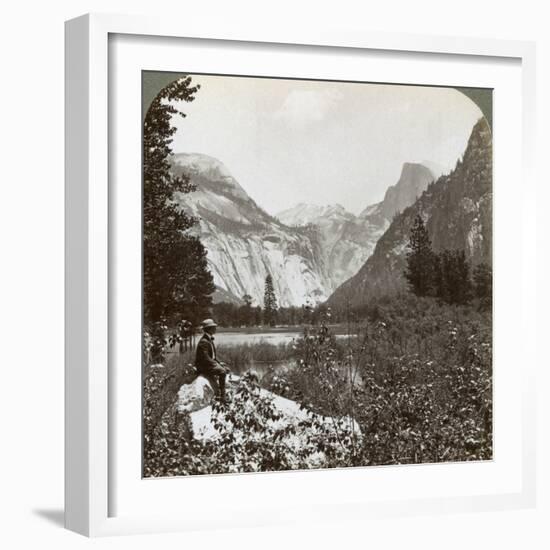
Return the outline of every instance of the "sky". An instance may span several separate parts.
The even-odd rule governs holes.
[[[473,125],[482,115],[480,109],[467,97],[453,88],[237,77],[192,75],[193,83],[201,86],[193,102],[177,105],[187,116],[172,119],[177,128],[172,147],[174,153],[204,153],[222,161],[248,194],[272,216],[299,203],[323,205],[339,203],[356,215],[367,206],[382,200],[386,189],[398,181],[403,163],[428,161],[450,171],[464,151]]]

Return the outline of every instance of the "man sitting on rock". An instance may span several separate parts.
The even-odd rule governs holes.
[[[201,325],[204,333],[197,346],[195,364],[198,374],[204,376],[210,383],[216,393],[216,398],[222,402],[227,402],[225,389],[226,383],[226,375],[230,372],[228,367],[224,363],[217,360],[214,340],[217,324],[211,319],[205,319]]]

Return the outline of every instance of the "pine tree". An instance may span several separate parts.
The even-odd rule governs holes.
[[[264,323],[274,326],[276,321],[277,302],[274,290],[273,282],[272,278],[270,274],[268,274],[265,279],[264,302]]]
[[[417,215],[414,220],[410,233],[410,239],[408,244],[407,263],[404,275],[408,282],[411,291],[418,296],[425,296],[430,294],[433,290],[434,276],[434,254],[431,247],[431,241],[421,216]]]
[[[181,311],[184,306],[192,307],[194,316],[199,316],[203,310],[211,304],[210,294],[214,291],[213,279],[207,268],[205,249],[198,239],[188,234],[188,230],[196,223],[195,219],[187,214],[172,201],[175,192],[188,193],[195,190],[188,177],[173,175],[170,171],[169,157],[172,152],[171,148],[172,138],[176,130],[171,121],[174,115],[186,116],[174,106],[174,102],[192,102],[200,86],[191,86],[191,77],[183,77],[163,88],[152,102],[146,114],[143,129],[143,283],[144,315],[146,323],[153,323],[177,310],[180,315],[188,313]]]
[[[448,303],[451,303],[451,296],[452,288],[454,283],[452,279],[452,260],[450,250],[444,250],[437,255],[434,264],[437,268],[434,281],[435,291],[435,295],[440,299]]]
[[[470,275],[470,267],[463,250],[444,250],[436,257],[438,258],[436,263],[439,267],[438,275],[436,278],[436,296],[446,302],[452,304],[464,304],[471,300],[472,292],[472,283]]]
[[[206,250],[200,241],[196,236],[184,235],[177,245],[171,249],[175,257],[173,263],[169,283],[171,290],[170,298],[165,307],[165,316],[184,315],[196,326],[202,319],[209,316],[211,304],[211,295],[215,289],[211,273],[208,269]]]
[[[437,297],[443,298],[444,288],[445,282],[444,278],[443,265],[442,254],[434,253],[433,258],[433,282],[432,294]]]

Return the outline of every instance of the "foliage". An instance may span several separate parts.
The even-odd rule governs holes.
[[[151,437],[145,437],[145,454],[144,477],[228,473],[254,472],[342,466],[349,463],[349,440],[354,435],[350,432],[347,419],[328,420],[307,411],[299,421],[285,415],[274,403],[274,398],[263,392],[252,375],[244,375],[233,392],[233,400],[228,404],[213,402],[211,412],[211,421],[216,433],[212,439],[200,441],[193,438],[192,427],[189,416],[179,414],[175,403],[167,407],[166,411],[150,432]]]
[[[154,444],[149,446],[148,464],[153,475],[180,475],[350,466],[492,459],[492,349],[490,313],[467,305],[450,305],[434,299],[407,294],[397,298],[381,299],[364,312],[363,322],[351,325],[346,338],[335,338],[326,323],[329,309],[318,327],[306,326],[302,337],[292,346],[276,350],[294,357],[294,365],[262,379],[262,385],[273,393],[262,392],[254,375],[244,375],[232,391],[233,399],[228,405],[214,404],[212,418],[217,434],[213,440],[197,441],[190,431],[189,417],[178,417],[169,405],[153,431]],[[286,423],[274,400],[276,394],[300,403],[307,416],[296,422]],[[275,352],[265,347],[266,354]],[[251,345],[247,352],[255,354]]]
[[[436,272],[434,288],[435,295],[450,304],[466,304],[472,299],[472,284],[470,274],[470,267],[463,250],[445,250],[435,256],[434,272]]]
[[[144,366],[152,364],[156,364],[163,363],[165,359],[165,352],[166,348],[169,343],[168,339],[166,335],[167,326],[164,319],[158,321],[151,324],[149,330],[144,332],[142,341],[143,343],[143,351],[142,356]]]
[[[244,327],[261,326],[263,322],[267,323],[262,307],[245,304],[239,305],[227,302],[219,302],[212,305],[211,309],[212,315],[221,327]],[[314,308],[298,307],[299,306],[277,307],[276,316],[277,325],[281,326],[302,326],[305,324],[318,324],[324,313],[327,307],[322,304]]]
[[[492,457],[492,357],[490,316],[469,307],[450,306],[428,298],[418,298],[411,295],[374,305],[367,321],[356,328],[356,335],[339,341],[318,330],[306,335],[297,348],[300,366],[274,378],[269,389],[302,403],[323,414],[347,415],[359,423],[362,435],[361,448],[350,454],[356,464],[369,465],[488,459]]]
[[[264,322],[270,326],[274,326],[276,322],[277,304],[273,283],[273,280],[271,274],[268,274],[265,279],[264,302]]]
[[[244,375],[233,395],[233,400],[229,405],[214,403],[212,410],[212,423],[218,434],[214,439],[205,443],[205,454],[212,467],[212,473],[265,471],[286,470],[300,465],[293,463],[294,453],[290,452],[285,439],[296,433],[296,427],[289,424],[281,423],[282,415],[273,404],[273,400],[262,395],[260,389],[255,383],[253,377]]]
[[[409,285],[410,290],[417,296],[425,296],[429,295],[433,288],[434,274],[433,270],[434,262],[434,255],[431,246],[431,241],[421,216],[417,215],[414,220],[410,233],[410,237],[408,245],[409,251],[407,254],[407,265],[404,275]]]
[[[233,327],[260,326],[262,323],[262,308],[245,305],[239,305],[228,302],[219,302],[213,304],[211,308],[212,316],[221,327]]]
[[[175,401],[175,396],[182,384],[190,382],[195,377],[194,369],[190,363],[191,357],[186,357],[174,354],[169,357],[165,358],[165,365],[150,365],[144,368],[143,377],[143,409],[142,413],[143,423],[143,475],[147,477],[152,476],[178,475],[174,473],[181,467],[181,462],[188,453],[188,449],[180,446],[186,442],[182,435],[186,431],[189,436],[189,426],[176,418]]]
[[[470,272],[470,265],[463,250],[452,250],[444,249],[440,253],[436,253],[432,250],[429,236],[421,216],[417,215],[410,233],[408,246],[410,250],[407,255],[406,264],[404,275],[409,284],[409,289],[417,296],[435,296],[450,304],[466,304],[473,298],[473,287]],[[487,295],[491,275],[485,267],[477,272],[479,283],[480,294]]]
[[[170,170],[171,142],[176,129],[171,122],[174,115],[186,116],[175,107],[174,102],[192,102],[199,87],[191,85],[191,76],[177,80],[162,89],[152,102],[146,114],[143,127],[143,261],[144,315],[146,324],[158,322],[162,317],[177,313],[181,315],[186,308],[191,308],[190,315],[198,317],[204,308],[210,306],[210,295],[214,290],[212,278],[206,266],[206,252],[198,239],[187,233],[196,221],[173,202],[174,193],[188,193],[194,190],[187,176],[175,176]]]
[[[215,289],[212,276],[207,266],[207,252],[197,236],[185,235],[179,242],[174,244],[172,251],[174,257],[171,265],[173,282],[171,298],[169,302],[165,304],[164,311],[166,315],[173,319],[185,314],[195,327],[209,314],[211,303],[211,295]]]
[[[436,183],[428,187],[416,201],[395,218],[376,244],[374,251],[354,277],[342,284],[331,296],[328,301],[334,312],[339,314],[338,310],[345,310],[347,302],[351,303],[354,309],[364,308],[373,299],[377,300],[382,296],[399,293],[407,287],[403,272],[406,268],[406,258],[402,247],[407,245],[411,228],[417,215],[422,215],[430,236],[434,251],[453,250],[466,250],[468,261],[474,266],[482,262],[492,263],[492,132],[486,120],[482,118],[473,127],[463,158],[449,174],[441,176]]]

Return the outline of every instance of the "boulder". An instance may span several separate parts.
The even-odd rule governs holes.
[[[281,397],[261,388],[260,394],[265,397],[270,397],[279,413],[282,413],[282,418],[274,423],[274,427],[279,428],[289,424],[298,425],[301,421],[305,421],[308,417],[305,409],[301,409],[299,404],[289,399]],[[216,436],[217,432],[211,421],[212,406],[208,406],[196,408],[192,410],[190,416],[195,437],[200,440],[205,440]]]
[[[178,397],[177,408],[180,413],[192,413],[208,406],[211,404],[215,396],[215,392],[209,381],[204,377],[199,375],[189,384],[185,384],[181,386],[178,392]]]
[[[209,381],[202,376],[198,376],[191,384],[186,384],[181,387],[178,394],[178,409],[180,413],[188,413],[193,436],[197,441],[206,441],[214,438],[219,434],[212,421],[212,403],[215,393]],[[301,425],[303,421],[311,419],[307,412],[299,403],[275,394],[264,389],[260,389],[260,395],[269,399],[280,414],[281,418],[269,422],[276,429],[290,427],[294,429],[282,440],[290,452],[303,455],[304,447],[307,438],[304,430],[310,430]],[[306,466],[310,468],[323,467],[325,460],[325,455],[314,448],[310,448],[304,457]],[[244,441],[263,437],[261,433],[256,433],[248,431],[234,433],[237,441]],[[240,377],[235,375],[230,375],[227,380],[228,386],[228,394],[232,393],[234,387],[238,384]],[[313,415],[322,425],[331,426],[339,420],[333,418]],[[357,437],[361,438],[361,432],[358,424],[347,417],[339,421],[349,422]]]

